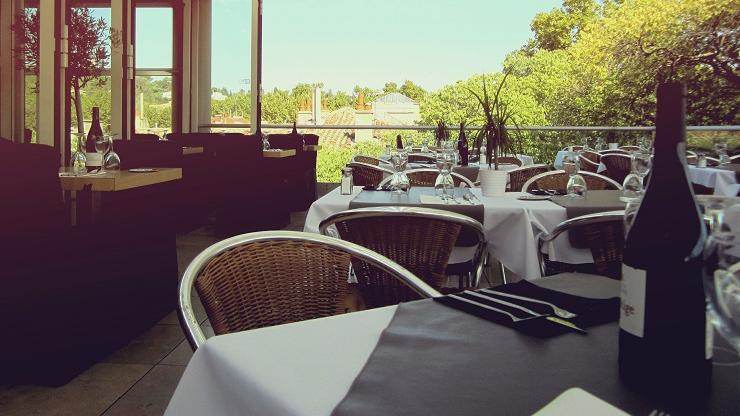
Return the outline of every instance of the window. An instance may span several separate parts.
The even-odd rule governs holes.
[[[169,7],[137,7],[135,16],[136,36],[135,58],[136,66],[135,89],[135,131],[139,133],[153,133],[163,136],[172,130],[173,112],[173,9]]]
[[[251,98],[250,90],[251,68],[251,34],[252,0],[212,0],[211,73],[211,124],[250,124]],[[248,128],[228,130],[246,132]]]

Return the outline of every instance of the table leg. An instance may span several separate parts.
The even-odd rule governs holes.
[[[91,192],[91,203],[90,222],[93,224],[99,223],[101,219],[101,215],[102,197],[101,192]]]

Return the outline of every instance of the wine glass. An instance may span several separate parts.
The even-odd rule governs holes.
[[[652,140],[651,136],[647,135],[642,135],[638,140],[638,145],[642,150],[644,152],[648,153],[652,153]]]
[[[637,198],[641,195],[643,191],[642,183],[642,179],[634,170],[626,176],[624,180],[622,185],[622,189],[620,199],[623,202],[628,202],[633,199]]]
[[[429,146],[428,148],[429,143],[429,139],[428,138],[424,138],[422,141],[421,152],[424,153],[428,153],[429,151]]]
[[[728,147],[726,142],[718,142],[714,145],[715,151],[719,159],[720,165],[727,165],[731,162],[730,158],[728,154],[727,147]]]
[[[397,194],[402,194],[408,192],[410,185],[409,177],[404,173],[409,155],[403,149],[399,149],[391,153],[391,162],[395,172],[393,174],[389,186],[392,191]]]
[[[740,353],[740,204],[735,204],[725,209],[724,217],[732,219],[722,224],[723,233],[712,233],[707,240],[704,252],[704,287],[711,321],[720,334],[725,338],[736,351]]]
[[[435,193],[443,200],[447,200],[453,192],[454,186],[454,182],[451,177],[450,172],[454,162],[454,152],[447,150],[444,150],[437,152],[435,160],[437,169],[440,172],[435,181]]]
[[[265,133],[262,133],[262,143],[263,151],[270,150],[269,134]]]
[[[580,162],[580,157],[579,153],[570,151],[566,154],[563,160],[563,168],[569,176],[569,179],[566,186],[568,197],[579,198],[585,197],[587,190],[586,180],[579,174]]]
[[[110,148],[111,144],[110,141],[110,137],[106,135],[94,136],[94,142],[96,151],[100,156],[99,160],[101,161],[101,166],[100,170],[104,171],[105,169],[103,161],[105,156]]]
[[[121,162],[120,158],[117,154],[113,149],[114,135],[106,135],[109,142],[109,150],[104,158],[103,165],[103,170],[108,171],[119,171],[121,168]]]
[[[636,174],[640,179],[640,191],[642,192],[644,189],[644,179],[650,171],[651,165],[651,154],[646,152],[636,151],[631,154],[631,166],[632,172]]]
[[[76,137],[75,143],[71,143],[76,150],[71,156],[70,164],[71,170],[74,175],[81,175],[87,172],[86,171],[87,159],[84,146],[85,144],[85,133],[73,133],[71,134]]]

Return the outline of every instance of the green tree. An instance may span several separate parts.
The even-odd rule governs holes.
[[[409,80],[406,80],[402,85],[399,90],[399,92],[412,99],[418,103],[420,103],[427,93],[427,91],[421,87]]]
[[[386,82],[383,89],[383,93],[386,94],[392,93],[394,92],[398,92],[398,87],[396,83],[394,82]]]

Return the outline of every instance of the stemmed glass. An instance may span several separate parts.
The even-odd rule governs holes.
[[[263,151],[270,150],[269,134],[263,132],[262,135],[262,143]]]
[[[77,138],[74,144],[75,152],[71,156],[70,165],[73,175],[81,175],[87,172],[86,169],[87,159],[84,146],[85,144],[85,133],[71,133]]]
[[[450,198],[454,198],[454,182],[450,174],[454,161],[454,153],[450,150],[443,150],[436,153],[436,166],[439,172],[439,174],[435,181],[435,193],[440,196],[441,199],[445,201]]]
[[[632,171],[638,175],[640,179],[640,187],[641,191],[644,190],[644,179],[650,171],[651,163],[651,154],[646,152],[638,152],[640,151],[631,153],[631,163]]]
[[[120,169],[121,162],[120,158],[117,154],[113,149],[114,135],[105,135],[109,143],[109,150],[104,158],[103,165],[103,170],[108,171],[119,171]]]
[[[399,149],[391,153],[391,162],[394,168],[395,172],[392,177],[389,185],[392,191],[397,194],[407,193],[411,185],[408,176],[403,172],[405,171],[408,159],[408,153],[403,149]]]
[[[731,161],[727,149],[727,142],[719,142],[714,145],[716,154],[717,154],[720,164],[721,165],[728,165]]]
[[[424,138],[422,141],[421,152],[424,153],[428,153],[429,151],[429,146],[428,148],[429,140],[428,138]]]
[[[735,204],[725,209],[724,216],[727,220],[721,224],[715,224],[715,229],[707,240],[704,252],[704,287],[711,320],[717,330],[730,344],[740,354],[740,204]]]
[[[580,156],[577,152],[570,152],[563,158],[563,168],[569,176],[566,188],[567,190],[567,196],[575,198],[580,198],[585,197],[587,190],[586,180],[579,174]]]

